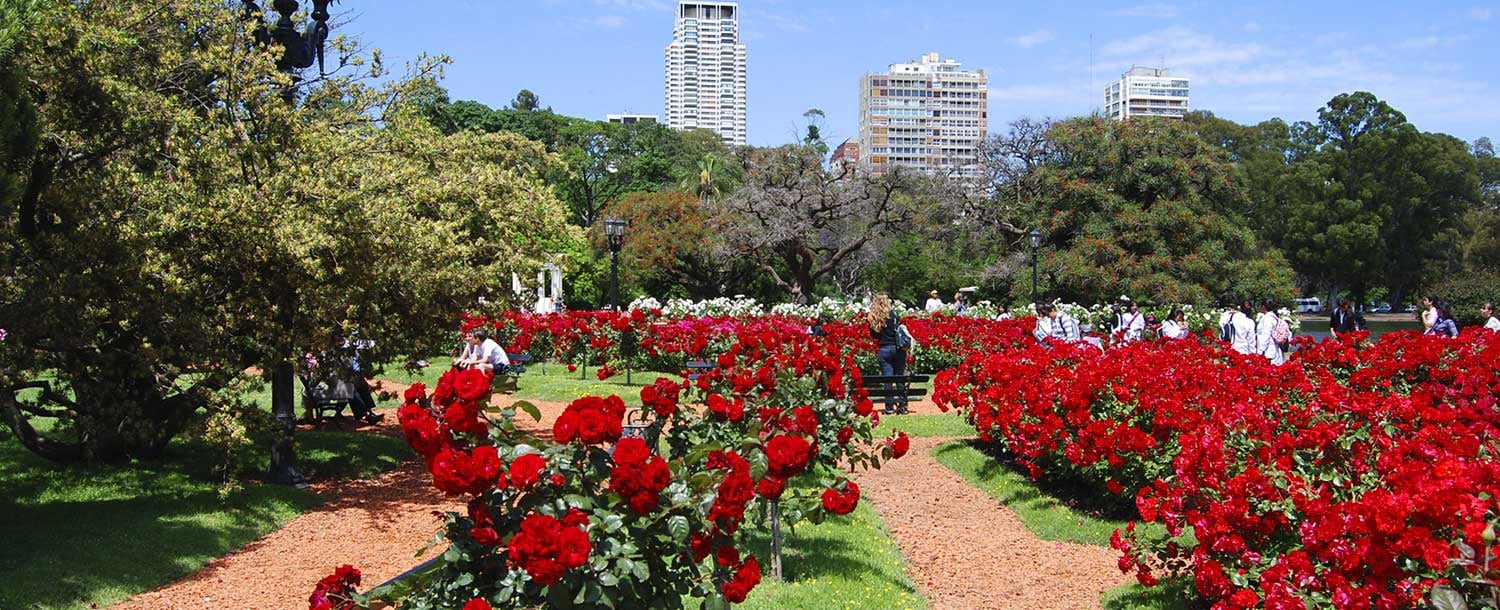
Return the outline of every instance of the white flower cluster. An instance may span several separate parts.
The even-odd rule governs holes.
[[[669,317],[751,316],[769,314],[812,318],[826,316],[832,319],[848,320],[868,311],[868,303],[857,300],[844,300],[825,297],[815,304],[783,303],[767,307],[751,298],[736,295],[699,301],[672,298],[665,303],[651,297],[642,297],[630,303],[627,309],[660,310]],[[1196,308],[1191,305],[1142,307],[1142,311],[1162,322],[1173,309],[1181,308],[1191,329],[1198,330],[1217,328],[1221,315],[1227,310],[1220,308]],[[1082,324],[1102,329],[1112,323],[1111,304],[1082,305],[1074,303],[1054,302],[1056,306]],[[981,301],[966,307],[964,315],[978,318],[997,319],[1000,310],[989,301]],[[909,307],[896,300],[893,308],[903,316],[929,316],[924,310]],[[1277,312],[1296,332],[1300,327],[1300,319],[1285,307]],[[1017,316],[1035,315],[1035,305],[1029,304],[1012,312]],[[948,303],[939,312],[949,315],[955,314],[955,304]]]

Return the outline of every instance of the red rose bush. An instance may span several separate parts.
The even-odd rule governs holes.
[[[1180,577],[1214,608],[1411,608],[1466,595],[1476,602],[1489,596],[1494,575],[1484,558],[1493,540],[1500,490],[1500,337],[1480,331],[1453,340],[1393,332],[1372,343],[1361,334],[1315,344],[1304,339],[1287,366],[1273,367],[1263,358],[1239,355],[1210,339],[1133,344],[1109,350],[1034,346],[974,356],[936,379],[935,398],[942,406],[960,408],[985,441],[997,444],[1034,474],[1082,479],[1133,504],[1142,521],[1164,525],[1170,539],[1145,537],[1133,524],[1115,534],[1111,545],[1122,553],[1120,567],[1148,585],[1166,577]]]
[[[477,371],[445,372],[430,394],[418,384],[405,394],[397,415],[407,441],[423,460],[437,489],[467,502],[466,510],[444,515],[443,551],[437,560],[398,583],[358,594],[345,577],[324,579],[310,604],[327,600],[331,608],[364,607],[377,600],[399,603],[401,608],[529,608],[567,603],[587,607],[682,607],[692,597],[741,603],[762,578],[761,560],[743,551],[747,537],[765,528],[771,510],[788,523],[847,514],[856,508],[860,494],[846,473],[904,454],[908,441],[903,436],[876,442],[872,404],[858,387],[860,374],[846,345],[810,336],[804,326],[773,320],[722,327],[724,351],[713,358],[718,367],[691,382],[661,378],[641,390],[638,408],[616,396],[580,398],[568,405],[552,426],[550,440],[535,438],[516,423],[516,409],[532,409],[524,403],[500,411],[489,407],[490,375]],[[604,350],[608,332],[631,332],[648,319],[643,313],[579,316],[595,334],[552,335],[552,344],[584,342]],[[539,329],[520,341],[539,346]],[[552,326],[574,327],[555,318]]]

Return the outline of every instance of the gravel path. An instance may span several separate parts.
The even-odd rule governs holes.
[[[881,470],[862,472],[855,478],[888,526],[908,562],[909,576],[925,592],[934,610],[955,609],[1075,610],[1099,607],[1103,591],[1126,582],[1116,566],[1117,555],[1108,548],[1040,540],[1030,533],[1012,512],[935,460],[930,453],[938,444],[955,439],[913,438],[910,452],[902,458],[882,465]]]
[[[929,452],[946,439],[913,439],[910,453],[878,470],[856,476],[863,492],[886,521],[908,562],[908,572],[936,609],[1011,608],[1033,610],[1098,608],[1101,592],[1124,581],[1108,548],[1041,541],[1032,536],[1012,513],[935,460]],[[461,504],[432,488],[423,464],[413,459],[382,475],[364,480],[315,482],[312,487],[326,502],[294,519],[284,527],[208,565],[184,579],[113,606],[117,610],[183,610],[205,608],[302,609],[313,584],[339,564],[350,563],[361,569],[366,587],[378,584],[423,562],[412,554],[436,533],[443,510],[462,510]],[[546,434],[566,404],[531,400],[543,414],[540,424],[523,414],[517,419],[523,426]],[[399,435],[393,410],[386,409],[387,419],[374,432]],[[939,413],[929,399],[912,405],[912,413]],[[491,403],[501,407],[515,400],[508,396],[496,396]],[[406,386],[385,381],[383,390],[401,392]]]
[[[440,529],[440,513],[450,510],[463,511],[463,504],[434,489],[424,465],[413,457],[390,471],[369,479],[314,482],[310,488],[325,499],[324,503],[293,519],[283,527],[226,556],[213,561],[185,579],[137,596],[111,607],[116,610],[199,610],[206,608],[273,610],[306,608],[308,596],[317,580],[345,562],[360,569],[367,589],[416,566],[433,555],[418,558],[413,555]],[[536,429],[548,431],[566,404],[529,400],[543,412],[543,423]],[[368,431],[399,436],[394,409],[386,409],[384,422]],[[383,390],[404,391],[405,386],[385,381]],[[491,404],[504,405],[514,400],[509,396],[496,396]],[[522,413],[517,420],[530,429],[530,417]]]

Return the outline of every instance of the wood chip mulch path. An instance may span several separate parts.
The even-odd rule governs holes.
[[[1015,515],[935,460],[929,452],[947,439],[912,439],[911,453],[879,470],[857,475],[862,491],[882,516],[908,562],[908,573],[936,609],[998,608],[1036,610],[1098,608],[1102,591],[1125,581],[1115,566],[1116,555],[1107,548],[1043,541],[1030,534]],[[312,489],[326,500],[278,530],[206,566],[186,578],[113,606],[117,610],[180,610],[214,608],[282,610],[304,608],[314,582],[345,562],[362,570],[365,587],[376,585],[423,562],[413,554],[437,532],[442,511],[463,509],[461,504],[433,489],[423,464],[412,458],[391,471],[369,479],[314,482]],[[540,424],[523,415],[520,421],[537,432],[547,432],[566,404],[529,400],[544,413]],[[393,410],[387,410],[384,423],[369,428],[375,433],[399,434]],[[937,413],[929,400],[912,408],[913,413]],[[384,390],[400,392],[405,386],[383,381]],[[515,399],[497,395],[493,404],[506,405]]]
[[[927,597],[933,610],[958,609],[1071,610],[1099,608],[1102,592],[1126,581],[1116,566],[1117,555],[1110,548],[1040,540],[1028,531],[1016,515],[931,456],[931,450],[951,438],[913,438],[908,455],[882,465],[881,470],[861,472],[854,478],[886,523],[908,563],[908,574]]]

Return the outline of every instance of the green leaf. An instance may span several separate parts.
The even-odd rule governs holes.
[[[717,594],[704,598],[702,605],[702,610],[730,610],[731,606],[722,596]]]
[[[673,538],[679,543],[686,543],[690,537],[690,525],[688,520],[685,516],[679,515],[675,515],[667,519],[667,527]]]
[[[1430,595],[1431,601],[1436,610],[1468,610],[1468,607],[1462,595],[1458,592],[1445,586],[1440,585],[1433,588]]]
[[[540,410],[535,405],[528,401],[521,400],[514,403],[512,407],[523,411],[532,417],[536,421],[540,422],[542,418]]]

